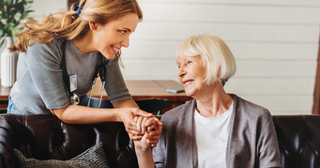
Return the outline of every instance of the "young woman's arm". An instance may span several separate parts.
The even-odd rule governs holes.
[[[118,103],[115,107],[125,107],[123,108],[117,108],[103,109],[93,108],[82,106],[73,105],[71,104],[64,108],[58,109],[51,109],[50,111],[55,115],[61,120],[66,123],[75,124],[91,124],[107,122],[123,122],[125,126],[128,133],[136,135],[140,134],[136,127],[135,121],[133,120],[135,116],[143,116],[148,118],[153,116],[152,114],[143,111],[139,109],[132,99],[133,103],[129,100],[123,100],[128,103]]]

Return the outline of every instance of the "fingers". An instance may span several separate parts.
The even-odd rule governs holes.
[[[130,134],[137,135],[138,136],[142,136],[143,134],[141,132],[133,130],[126,129],[127,133]]]
[[[150,133],[155,127],[156,126],[152,125],[148,127],[147,128],[147,133]]]
[[[141,140],[143,136],[137,135],[131,135],[131,137],[129,133],[129,135],[130,139],[136,141],[137,140]]]
[[[147,141],[147,143],[153,147],[156,147],[158,142],[159,142],[159,137],[161,136],[150,136],[150,135],[146,137]]]
[[[140,132],[142,132],[142,128],[140,127],[142,127],[143,117],[138,117],[137,124],[136,122],[137,130]]]
[[[147,139],[147,143],[151,145],[152,147],[156,147],[161,135],[162,129],[162,125],[158,126],[157,125],[157,129],[152,131],[153,132],[150,132],[146,138]]]
[[[154,118],[145,118],[147,119],[145,123],[144,124],[145,128],[146,127],[153,125],[156,125],[156,122]]]
[[[152,131],[152,129],[156,127],[156,120],[155,122],[154,118],[147,118],[139,116],[138,118],[137,116],[137,119],[135,117],[136,122],[137,121],[136,126],[138,131],[140,131],[143,135],[145,132],[149,132],[148,133]]]
[[[154,118],[154,119],[157,125],[163,125],[163,123],[161,123],[159,119],[155,117]]]
[[[133,114],[137,116],[137,115],[140,116],[149,118],[153,116],[153,114],[151,113],[146,112],[139,109],[137,109],[133,111]]]
[[[160,137],[162,130],[162,124],[161,126],[157,126],[157,129],[156,129],[149,133],[150,136],[159,136]]]
[[[143,118],[143,120],[141,124],[142,129],[141,130],[142,133],[145,133],[147,128],[145,127],[147,127],[146,123],[148,120],[148,118]]]

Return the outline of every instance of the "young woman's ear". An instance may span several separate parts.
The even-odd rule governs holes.
[[[89,22],[89,26],[91,30],[96,30],[97,28],[97,23],[90,21]]]

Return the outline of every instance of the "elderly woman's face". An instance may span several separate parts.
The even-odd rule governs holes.
[[[200,56],[183,56],[179,58],[177,63],[179,68],[178,75],[179,81],[183,86],[184,84],[185,91],[187,96],[189,96],[193,97],[202,93],[205,93],[206,88],[208,87],[205,83],[206,66]]]

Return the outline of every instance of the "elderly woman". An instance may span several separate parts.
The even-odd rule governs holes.
[[[206,168],[210,167],[225,168],[282,167],[280,159],[276,134],[271,115],[267,109],[252,103],[241,98],[234,94],[230,94],[226,93],[223,87],[225,82],[236,72],[236,65],[235,60],[229,48],[219,37],[209,34],[203,35],[193,36],[185,40],[178,48],[176,54],[176,59],[179,69],[178,74],[179,82],[184,86],[186,94],[194,99],[164,114],[161,120],[163,124],[162,134],[157,147],[151,149],[147,142],[146,138],[153,133],[146,133],[141,140],[135,141],[136,152],[140,167],[155,167],[180,168],[197,167]],[[146,130],[145,126],[149,126],[155,123],[141,118],[137,123]]]

